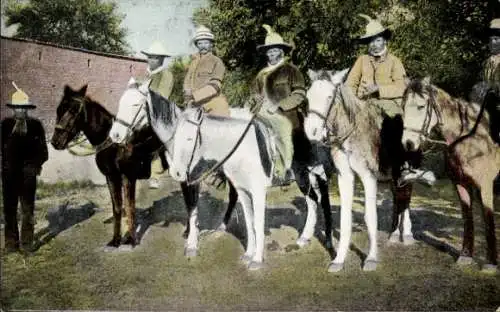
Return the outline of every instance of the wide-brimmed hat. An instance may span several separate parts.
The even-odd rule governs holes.
[[[208,27],[201,25],[200,26],[196,28],[195,34],[192,40],[193,43],[196,43],[196,41],[206,39],[204,40],[209,40],[213,41],[215,40],[215,36],[214,35]]]
[[[152,44],[147,50],[143,50],[140,52],[144,54],[147,56],[161,56],[165,57],[172,56],[172,55],[173,54],[168,52],[160,41],[156,41],[152,43]]]
[[[365,30],[365,34],[356,39],[360,43],[368,43],[375,37],[382,36],[387,40],[391,39],[392,32],[381,24],[380,22],[376,20],[371,18],[370,16],[363,14],[359,14],[360,17],[362,17],[368,21],[368,23],[366,26]]]
[[[289,52],[293,47],[289,44],[285,42],[284,41],[282,37],[272,29],[269,25],[265,24],[261,26],[265,29],[266,29],[267,33],[264,44],[257,46],[257,50],[260,51],[265,51],[272,48],[280,48],[284,50],[285,52]]]
[[[500,36],[500,18],[495,18],[497,19],[493,19],[490,23],[489,31],[490,35],[493,35]]]
[[[14,87],[15,87],[16,91],[12,96],[11,98],[11,102],[7,103],[7,106],[11,108],[16,108],[33,109],[37,107],[29,101],[29,96],[23,91],[19,88],[17,86],[13,81],[12,83]]]

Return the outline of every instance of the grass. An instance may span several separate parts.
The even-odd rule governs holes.
[[[292,202],[301,195],[295,186],[271,189],[268,196],[266,244],[276,243],[279,248],[265,252],[266,268],[258,272],[248,272],[238,259],[243,253],[244,220],[241,211],[234,215],[229,227],[229,233],[211,233],[202,231],[199,256],[189,260],[183,256],[183,226],[186,216],[178,185],[165,178],[161,190],[148,190],[146,180],[139,183],[137,206],[139,224],[148,219],[150,224],[139,246],[132,252],[104,253],[101,248],[111,237],[113,225],[105,222],[111,212],[107,188],[87,184],[41,185],[36,214],[38,231],[45,225],[48,211],[57,211],[57,203],[65,201],[72,207],[64,215],[66,220],[75,219],[42,246],[34,255],[27,257],[17,254],[2,255],[2,304],[4,309],[195,310],[235,311],[240,310],[471,310],[494,311],[500,304],[500,277],[479,272],[476,266],[458,268],[449,250],[442,250],[436,242],[422,242],[412,246],[386,245],[386,229],[391,210],[381,204],[379,210],[379,240],[380,264],[376,272],[360,271],[361,259],[354,250],[350,250],[343,273],[331,274],[326,271],[330,257],[317,239],[306,249],[287,251],[286,247],[294,242],[305,221],[305,212],[300,203],[298,209]],[[455,248],[460,248],[462,226],[453,189],[446,181],[440,182],[436,188],[415,188],[413,217],[416,230],[433,236],[437,241]],[[226,191],[205,187],[200,200],[200,229],[205,230],[217,226],[225,207]],[[352,244],[364,254],[368,248],[367,234],[363,219],[362,198],[356,198]],[[484,236],[479,225],[476,229],[478,261],[484,258]],[[83,218],[71,218],[90,202],[99,210]],[[334,191],[331,196],[334,224],[338,230],[338,198]],[[381,187],[380,193],[387,194],[387,189]],[[319,228],[324,223],[320,215]],[[500,222],[498,212],[495,221]]]

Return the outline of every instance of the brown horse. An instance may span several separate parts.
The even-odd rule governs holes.
[[[87,85],[78,90],[73,90],[69,86],[65,86],[63,98],[57,108],[56,127],[51,142],[55,149],[60,150],[67,148],[69,143],[75,138],[78,133],[83,132],[87,139],[96,148],[96,162],[99,169],[106,179],[112,201],[114,221],[113,239],[106,245],[106,251],[123,245],[133,248],[138,242],[136,237],[135,222],[135,200],[136,180],[141,179],[146,179],[150,177],[150,168],[153,153],[164,146],[152,129],[148,126],[133,133],[124,144],[113,143],[108,136],[115,117],[101,105],[86,96]],[[196,207],[200,189],[197,185],[193,186],[181,185],[184,198],[187,207]],[[125,210],[127,216],[128,231],[122,239],[121,232],[121,223],[123,198],[125,198]],[[225,224],[229,221],[231,208],[223,220]],[[189,234],[189,224],[188,222],[184,235]],[[236,204],[236,199],[230,198],[230,203]]]
[[[473,135],[457,140],[470,132],[476,121],[481,106],[476,103],[469,103],[461,99],[454,98],[442,90],[431,84],[429,78],[411,81],[405,92],[403,102],[405,128],[402,141],[408,150],[414,150],[420,148],[421,143],[427,141],[433,127],[443,136],[448,147],[446,158],[449,168],[448,173],[456,188],[460,200],[464,221],[464,234],[462,250],[457,262],[461,264],[472,264],[474,241],[471,189],[475,188],[479,190],[485,224],[487,247],[487,263],[482,270],[495,272],[498,261],[494,221],[494,181],[500,171],[500,147],[494,142],[489,134],[489,117],[486,113],[478,124],[477,128]]]

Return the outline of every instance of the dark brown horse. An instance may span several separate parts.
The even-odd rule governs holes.
[[[51,141],[55,149],[60,150],[67,148],[69,143],[75,138],[78,133],[83,132],[87,139],[96,148],[96,162],[99,169],[106,179],[112,201],[114,221],[113,239],[107,244],[106,249],[112,249],[124,245],[133,247],[138,243],[135,228],[135,192],[137,179],[149,179],[151,162],[154,152],[164,147],[155,134],[149,126],[133,133],[124,144],[112,143],[108,136],[115,117],[101,105],[86,96],[87,85],[78,90],[73,90],[69,86],[65,86],[63,98],[57,108],[56,126]],[[199,194],[199,185],[189,186],[185,184],[181,186],[188,212],[197,205]],[[121,232],[121,224],[122,210],[127,214],[128,231],[122,239]],[[230,208],[224,219],[225,225],[229,220],[232,208]],[[230,196],[230,207],[236,203],[236,199]],[[189,234],[189,222],[185,234]]]

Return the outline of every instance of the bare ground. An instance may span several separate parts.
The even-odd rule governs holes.
[[[432,189],[417,187],[412,203],[412,218],[418,243],[412,246],[388,245],[387,240],[391,209],[390,193],[381,185],[378,214],[380,263],[376,272],[362,272],[361,264],[368,248],[368,241],[362,213],[363,191],[358,187],[354,216],[354,229],[351,249],[343,272],[334,274],[326,272],[331,256],[323,246],[323,219],[320,212],[316,239],[306,248],[298,249],[294,242],[305,221],[305,204],[296,187],[270,189],[266,217],[266,268],[258,272],[249,272],[239,260],[244,251],[245,232],[243,215],[239,205],[233,216],[227,233],[211,232],[221,221],[227,193],[206,186],[200,200],[200,226],[202,231],[199,256],[192,259],[184,258],[182,234],[186,217],[183,201],[178,184],[165,177],[161,190],[148,190],[146,181],[139,182],[138,197],[138,223],[141,242],[133,251],[106,253],[101,249],[112,236],[111,207],[107,188],[94,186],[85,183],[42,185],[38,189],[36,233],[42,247],[28,258],[18,254],[2,255],[2,305],[6,309],[74,309],[109,310],[228,310],[290,310],[301,311],[324,310],[474,310],[495,311],[500,305],[500,274],[488,275],[480,272],[477,264],[460,268],[454,263],[461,246],[463,224],[455,195],[447,181],[442,181]],[[476,217],[476,262],[484,261],[485,248],[482,219]],[[339,217],[338,194],[334,189],[331,195],[334,227],[334,246],[338,240]],[[496,211],[497,237],[500,238],[500,214]]]

